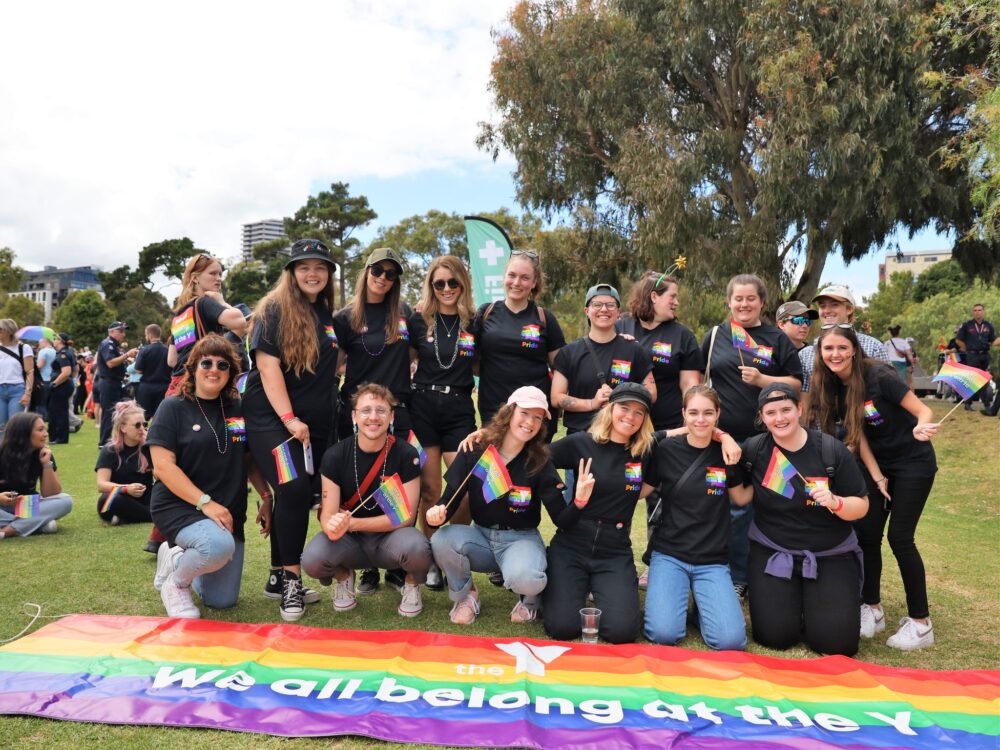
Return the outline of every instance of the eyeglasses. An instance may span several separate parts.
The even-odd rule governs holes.
[[[225,360],[220,360],[204,359],[198,362],[198,367],[203,370],[211,370],[213,367],[219,371],[224,372],[230,370],[230,363]]]
[[[373,265],[368,268],[371,275],[377,278],[381,277],[384,275],[387,281],[393,282],[399,278],[400,274],[396,270],[378,265]]]
[[[609,302],[589,302],[588,307],[596,310],[600,310],[604,309],[611,310],[618,308],[618,303],[613,301]]]
[[[853,325],[849,323],[832,323],[828,324],[821,325],[821,330],[829,330],[835,328],[846,330],[853,330]]]
[[[511,250],[511,256],[524,256],[530,259],[536,260],[540,257],[537,252],[530,250]]]
[[[795,325],[808,325],[811,323],[811,319],[807,316],[794,316],[786,318],[784,322],[790,322]]]
[[[456,278],[450,278],[446,280],[439,279],[433,282],[432,283],[433,288],[438,291],[443,291],[446,287],[450,289],[455,289],[460,288],[461,284]]]
[[[365,418],[369,417],[373,415],[379,418],[386,418],[389,414],[390,410],[384,407],[366,407],[359,410],[355,410],[357,414]]]
[[[136,429],[148,429],[148,422],[144,421],[139,421],[141,422],[136,422],[130,425],[132,427]]]

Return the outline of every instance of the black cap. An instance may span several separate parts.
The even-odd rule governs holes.
[[[332,259],[329,249],[320,241],[312,239],[303,239],[295,242],[292,246],[289,259],[283,268],[287,268],[296,262],[304,260],[321,260],[327,262],[331,267],[335,269],[336,265]]]
[[[633,401],[643,404],[647,411],[651,409],[652,403],[652,398],[648,389],[639,383],[629,382],[623,382],[614,388],[609,399],[610,403]]]
[[[58,337],[64,344],[68,344],[72,341],[70,334],[63,332],[58,333]]]
[[[783,382],[774,382],[764,387],[759,394],[758,399],[758,410],[768,403],[786,400],[790,400],[798,404],[800,400],[799,395],[793,387]]]
[[[118,321],[113,321],[108,327],[107,331],[118,330],[126,330],[127,326],[124,322]]]

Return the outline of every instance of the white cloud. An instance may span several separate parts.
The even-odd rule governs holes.
[[[5,103],[0,125],[0,244],[13,246],[22,265],[94,263],[109,267],[132,262],[144,243],[185,235],[223,256],[236,252],[241,222],[287,215],[301,204],[315,179],[367,176],[394,177],[429,169],[452,169],[490,160],[474,146],[477,122],[490,116],[490,100],[486,88],[493,51],[490,28],[502,25],[512,0],[416,2],[173,3],[159,6],[137,3],[39,3],[8,6],[0,34],[0,101]]]

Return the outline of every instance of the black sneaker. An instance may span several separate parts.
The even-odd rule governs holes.
[[[405,571],[401,569],[387,569],[385,575],[385,582],[396,590],[402,592],[403,587],[406,583],[405,579],[406,575]]]
[[[504,578],[502,573],[498,571],[489,574],[489,579],[490,583],[497,587],[504,587]]]
[[[143,551],[153,554],[157,554],[160,546],[161,542],[157,542],[152,539],[148,539],[143,549]]]
[[[270,569],[268,579],[263,592],[264,597],[277,600],[282,598],[283,586],[283,569]]]
[[[366,569],[361,572],[361,575],[355,587],[355,594],[360,595],[364,595],[373,594],[379,587],[380,574],[378,569]]]
[[[292,622],[299,620],[304,614],[303,588],[300,579],[296,574],[286,570],[283,576],[283,586],[280,609],[280,615],[285,621]]]

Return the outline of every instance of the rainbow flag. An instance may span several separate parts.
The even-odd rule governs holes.
[[[565,750],[681,747],[702,750],[733,748],[776,750],[887,748],[996,750],[999,732],[1000,672],[990,670],[934,671],[876,666],[840,656],[796,660],[734,652],[708,652],[645,644],[615,646],[521,638],[476,637],[411,631],[356,631],[271,623],[253,624],[145,617],[72,615],[0,648],[0,713],[87,722],[212,728],[284,736],[312,737],[350,735],[413,743],[490,747],[558,748]]]
[[[18,495],[14,502],[12,512],[15,517],[24,519],[38,517],[40,514],[40,494],[33,494],[31,495]]]
[[[426,453],[416,435],[414,431],[410,430],[407,442],[417,450],[419,457],[419,467],[422,469],[426,463],[427,459]]]
[[[993,379],[989,372],[953,361],[945,361],[938,372],[933,378],[932,382],[943,382],[950,386],[964,400],[969,399]]]
[[[757,356],[759,347],[743,326],[738,323],[734,320],[730,320],[732,342],[734,347],[751,353]]]
[[[104,502],[101,507],[99,512],[103,514],[109,511],[114,499],[120,495],[124,490],[124,485],[115,485],[113,489],[108,493]]]
[[[279,485],[289,483],[298,477],[290,449],[289,441],[295,438],[290,438],[272,449],[275,460]]]
[[[171,334],[175,347],[178,351],[194,343],[196,339],[196,328],[194,314],[194,308],[193,305],[172,319],[171,324]]]
[[[242,396],[245,392],[248,378],[249,376],[249,372],[242,373],[237,379],[236,384],[237,392]]]
[[[472,474],[482,481],[483,499],[487,504],[507,494],[512,489],[513,485],[505,464],[495,446],[489,445],[483,453],[472,470]]]
[[[790,499],[794,496],[795,490],[791,483],[791,479],[797,475],[796,469],[779,449],[775,447],[763,480],[763,486]]]
[[[372,496],[382,511],[391,521],[394,527],[406,525],[414,516],[414,509],[411,505],[403,484],[398,474],[394,474],[384,479]]]
[[[725,468],[708,466],[706,469],[706,483],[712,487],[721,488],[725,488],[726,482],[726,472]]]

